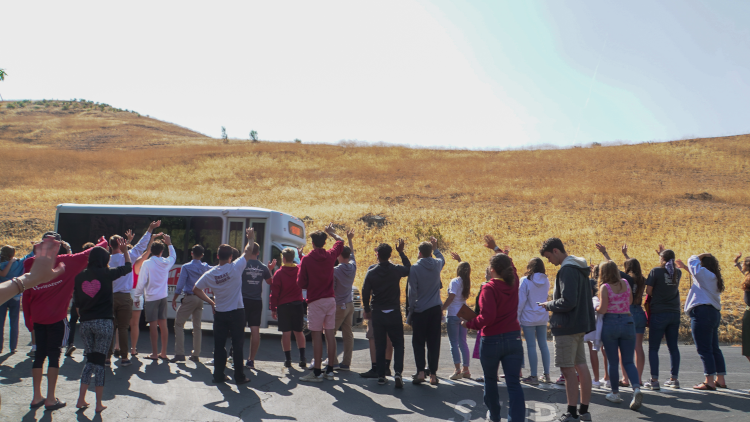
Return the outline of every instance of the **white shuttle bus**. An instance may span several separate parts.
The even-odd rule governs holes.
[[[210,265],[219,265],[216,255],[219,244],[228,244],[242,251],[246,243],[245,230],[249,227],[255,228],[255,240],[260,246],[261,253],[259,259],[265,263],[277,259],[277,270],[281,264],[281,252],[286,246],[296,250],[306,244],[306,231],[304,223],[296,217],[280,212],[261,208],[243,207],[134,206],[108,205],[60,204],[57,208],[55,228],[62,238],[70,244],[74,253],[80,252],[86,242],[95,242],[101,236],[108,238],[115,234],[123,235],[128,230],[133,230],[135,236],[133,243],[137,242],[145,232],[152,221],[161,220],[161,225],[154,233],[164,232],[170,236],[177,256],[175,264],[169,274],[169,290],[168,301],[172,301],[182,265],[191,261],[190,250],[193,245],[200,244],[206,249],[202,260]],[[263,283],[263,304],[266,311],[262,314],[261,327],[266,328],[269,322],[276,323],[272,318],[269,303],[270,285]],[[359,291],[353,286],[355,312],[353,324],[361,323],[363,313]],[[209,305],[204,304],[203,322],[213,322],[213,314]],[[174,319],[176,314],[170,303],[167,308],[169,319]],[[168,249],[163,256],[168,256]]]

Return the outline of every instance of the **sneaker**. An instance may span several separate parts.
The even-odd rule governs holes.
[[[72,345],[68,345],[65,352],[65,356],[67,357],[71,357],[73,352],[77,349],[76,348],[75,346],[71,344]]]
[[[335,380],[334,373],[333,371],[329,372],[325,372],[325,369],[322,373],[323,377],[328,380],[333,381]]]
[[[245,364],[245,367],[249,369],[255,369],[254,362],[254,360],[250,360],[248,359]]]
[[[599,388],[601,385],[602,384],[598,381],[594,380],[593,382],[592,380],[592,387]]]
[[[610,380],[606,380],[602,379],[600,380],[601,386],[601,387],[607,389],[611,389],[611,384]]]
[[[309,365],[310,368],[314,368],[315,366],[315,358],[314,358],[310,360]]]
[[[451,380],[455,380],[462,379],[463,377],[462,373],[458,371],[456,371],[448,378]]]
[[[385,385],[387,382],[385,377],[379,377],[378,380],[378,384],[381,385]]]
[[[586,412],[588,413],[580,414],[579,415],[579,419],[580,421],[584,421],[591,422],[592,420],[590,412]]]
[[[551,384],[552,382],[549,374],[544,374],[541,380],[542,383]]]
[[[31,357],[35,357],[35,349],[30,350],[27,354],[27,356]]]
[[[525,384],[532,385],[534,386],[539,385],[539,382],[536,376],[531,376],[521,379],[521,382]]]
[[[557,422],[573,422],[581,420],[577,417],[572,416],[570,413],[566,413],[562,415],[561,416],[561,417],[557,419]]]
[[[299,378],[300,382],[314,382],[318,383],[323,382],[323,373],[321,373],[321,375],[316,376],[313,370],[306,374],[306,375]]]
[[[360,376],[364,378],[378,378],[377,372],[373,369],[371,369],[366,372],[362,373],[360,373]]]
[[[233,357],[231,356],[229,356],[227,360],[228,365],[229,364],[233,364],[234,363],[233,361]]]
[[[658,380],[653,380],[653,379],[644,383],[643,388],[651,390],[660,390],[660,385]]]
[[[463,371],[462,373],[462,377],[466,379],[471,379],[471,373],[468,371]]]
[[[555,382],[556,385],[565,385],[565,377],[562,375],[560,375],[560,376]]]
[[[349,365],[345,365],[339,364],[341,365],[334,366],[334,368],[343,371],[350,371],[350,367]]]
[[[200,358],[197,356],[191,356],[189,359],[189,360],[198,363],[196,362],[200,362]]]
[[[669,379],[671,380],[667,380],[664,384],[665,387],[667,387],[675,389],[679,389],[680,387],[679,381],[676,379]]]
[[[641,407],[643,399],[643,393],[642,393],[640,388],[635,388],[632,400],[630,404],[630,409],[636,411]]]
[[[289,368],[293,367],[292,366],[292,364],[291,360],[288,360],[284,362],[284,367]]]
[[[184,362],[186,360],[184,355],[175,355],[175,357],[169,360],[172,363],[180,362]]]
[[[395,383],[395,387],[400,389],[403,388],[403,382],[402,377],[400,373],[396,373],[394,377]]]
[[[605,396],[605,397],[608,401],[618,404],[622,402],[624,400],[620,397],[619,393],[610,393]]]

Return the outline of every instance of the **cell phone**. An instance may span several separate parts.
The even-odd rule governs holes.
[[[543,304],[543,302],[536,302],[538,306],[539,304],[539,306]]]

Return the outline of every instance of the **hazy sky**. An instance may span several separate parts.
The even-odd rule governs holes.
[[[600,1],[469,1],[431,0],[364,1],[40,2],[4,0],[0,64],[9,74],[0,87],[3,99],[82,98],[129,109],[218,137],[223,125],[231,138],[247,138],[251,129],[258,130],[261,139],[329,143],[347,140],[464,148],[509,148],[542,144],[568,145],[618,141],[635,142],[750,133],[750,0]]]

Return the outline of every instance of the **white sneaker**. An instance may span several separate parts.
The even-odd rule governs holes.
[[[596,388],[599,388],[601,385],[602,384],[598,381],[592,381],[592,386]]]
[[[619,393],[610,393],[605,396],[605,398],[610,402],[618,404],[623,402],[623,400],[620,396]]]
[[[323,371],[321,374],[325,379],[333,381],[335,380],[334,373],[335,372],[328,372],[330,373],[325,372],[325,369],[323,369]]]
[[[321,374],[317,376],[315,375],[314,371],[310,371],[309,373],[304,376],[298,379],[302,382],[314,382],[318,383],[323,382],[323,378],[324,374],[322,372]]]
[[[602,379],[600,381],[601,385],[601,388],[610,389],[611,389],[611,384],[610,380],[606,380]]]
[[[660,385],[658,380],[654,380],[652,379],[644,383],[643,387],[646,389],[655,390],[655,391],[660,390]]]
[[[679,381],[675,379],[675,380],[670,379],[665,382],[665,387],[673,388],[675,389],[679,389],[680,387]]]
[[[640,388],[636,388],[634,391],[633,397],[630,405],[630,409],[636,411],[641,407],[643,399],[643,393],[642,393]]]

